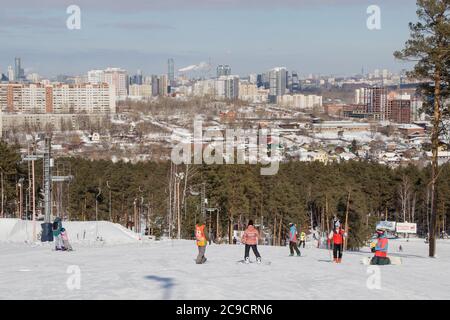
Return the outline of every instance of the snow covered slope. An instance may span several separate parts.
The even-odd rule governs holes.
[[[407,242],[403,240],[390,241],[391,254],[402,257],[403,265],[373,267],[361,265],[360,258],[371,255],[368,248],[361,252],[345,252],[342,264],[331,264],[329,251],[308,246],[301,257],[288,257],[289,249],[285,247],[258,247],[264,261],[271,261],[271,265],[243,264],[235,263],[243,258],[244,247],[239,245],[212,245],[207,247],[206,255],[209,261],[203,265],[196,265],[194,261],[197,251],[194,241],[172,240],[141,242],[112,246],[85,246],[75,243],[73,252],[53,252],[51,244],[35,245],[20,243],[0,243],[0,299],[334,299],[446,299],[450,299],[448,285],[450,281],[450,241],[439,241],[437,248],[439,258],[433,259],[427,258],[427,245],[420,239]],[[72,275],[69,270],[80,270],[80,289],[66,286]],[[404,252],[397,252],[400,243]]]
[[[85,222],[81,221],[65,222],[64,220],[63,226],[68,232],[70,242],[75,243],[91,244],[100,243],[109,245],[118,244],[134,243],[139,241],[139,236],[135,233],[118,224],[114,224],[110,222],[104,221],[94,222],[96,221],[89,221]],[[33,225],[32,221],[27,221],[16,219],[0,219],[0,242],[11,242],[20,243],[32,241],[33,229]],[[36,234],[41,233],[41,222],[36,222]]]

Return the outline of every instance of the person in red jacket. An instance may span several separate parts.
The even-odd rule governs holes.
[[[244,234],[241,240],[242,243],[245,244],[245,255],[244,257],[245,263],[249,263],[249,256],[250,248],[252,249],[256,257],[258,263],[262,262],[261,261],[261,257],[258,251],[257,246],[259,238],[259,233],[257,229],[253,226],[253,221],[249,220],[247,228],[244,232]]]
[[[333,245],[333,261],[336,263],[341,263],[344,239],[347,235],[345,231],[341,228],[339,223],[337,223],[334,230],[330,232],[328,239],[332,241]]]
[[[388,240],[384,230],[382,229],[378,229],[377,232],[378,239],[377,242],[375,249],[375,256],[372,258],[370,263],[373,265],[383,265],[390,264],[390,260],[387,256],[388,248]]]

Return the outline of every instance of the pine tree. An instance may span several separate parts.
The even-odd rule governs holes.
[[[449,96],[450,38],[450,1],[446,0],[417,0],[417,15],[420,22],[414,23],[410,23],[410,38],[405,44],[405,48],[401,51],[394,52],[394,56],[399,59],[413,61],[417,62],[413,70],[408,75],[413,78],[427,81],[421,88],[422,93],[429,102],[424,106],[428,107],[427,111],[431,114],[433,127],[431,134],[432,153],[431,168],[432,171],[430,184],[431,194],[431,215],[429,240],[429,256],[434,257],[436,253],[436,232],[437,224],[436,213],[437,209],[436,184],[439,175],[438,166],[438,157],[439,137],[443,128],[442,123],[442,116],[448,114],[448,109],[444,104],[444,99]]]

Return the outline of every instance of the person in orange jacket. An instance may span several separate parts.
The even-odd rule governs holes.
[[[338,221],[335,225],[335,230],[331,231],[328,238],[332,241],[333,245],[333,261],[336,263],[341,263],[344,239],[347,235],[345,231],[340,227],[340,223]]]
[[[257,263],[261,263],[261,257],[258,251],[257,246],[259,237],[259,233],[257,229],[253,226],[253,221],[249,220],[247,228],[244,232],[244,234],[241,240],[242,243],[245,244],[245,254],[244,259],[245,263],[250,263],[249,256],[250,248],[252,249],[256,257],[257,261]]]
[[[207,242],[206,231],[206,227],[204,223],[203,222],[199,222],[195,227],[195,232],[196,242],[198,249],[198,255],[196,259],[196,264],[201,264],[205,263],[207,259],[205,256]]]
[[[375,256],[372,258],[370,263],[373,265],[383,265],[390,264],[390,260],[387,256],[388,248],[388,240],[384,230],[382,229],[377,229],[377,238],[378,236],[377,243],[375,249]]]

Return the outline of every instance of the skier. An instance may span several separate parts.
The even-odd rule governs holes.
[[[206,225],[202,222],[198,222],[200,223],[196,224],[195,229],[196,243],[198,247],[198,255],[196,259],[196,264],[201,264],[205,263],[207,259],[205,256],[207,241],[205,229]]]
[[[297,255],[297,256],[301,256],[300,250],[298,249],[297,244],[297,229],[295,225],[296,224],[290,223],[289,226],[290,227],[289,234],[289,242],[290,256],[293,256],[294,254],[294,249]]]
[[[249,220],[247,228],[244,232],[244,234],[241,240],[242,243],[245,244],[245,254],[244,259],[246,264],[250,263],[249,256],[250,248],[252,249],[256,257],[257,263],[261,263],[261,257],[258,251],[257,246],[259,238],[259,233],[257,229],[253,226],[253,221]]]
[[[376,247],[375,248],[375,256],[371,259],[370,264],[375,265],[383,265],[390,264],[390,260],[387,256],[388,246],[388,240],[386,236],[385,231],[384,229],[377,229],[377,234],[378,238]]]
[[[306,233],[302,231],[300,235],[300,241],[299,246],[300,248],[303,244],[303,248],[305,248],[306,234]]]
[[[330,232],[328,239],[333,241],[333,261],[336,263],[341,263],[342,258],[342,254],[344,239],[347,235],[345,231],[340,227],[340,223],[336,222],[334,230]]]
[[[65,228],[61,228],[61,237],[63,244],[63,250],[71,251],[73,250],[69,242],[68,237],[68,236],[67,232]]]
[[[64,248],[61,236],[61,231],[62,227],[61,220],[58,216],[54,221],[52,226],[52,230],[55,243],[55,249],[56,251],[60,251],[64,250]]]

